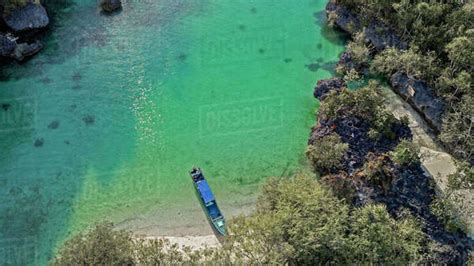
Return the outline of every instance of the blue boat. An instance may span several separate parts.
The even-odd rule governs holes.
[[[222,236],[226,235],[226,231],[225,220],[218,206],[214,196],[209,185],[207,181],[204,177],[200,168],[193,168],[190,173],[193,181],[194,187],[199,198],[202,207],[205,213],[215,232]]]

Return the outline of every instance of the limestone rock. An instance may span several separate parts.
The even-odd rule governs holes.
[[[26,31],[37,30],[47,27],[49,23],[49,18],[45,9],[41,4],[29,2],[24,6],[20,6],[15,8],[2,17],[3,18],[7,26],[16,32],[22,32]]]

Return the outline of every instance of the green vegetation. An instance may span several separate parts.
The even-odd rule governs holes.
[[[370,183],[374,185],[378,186],[382,188],[384,192],[387,192],[390,188],[391,183],[394,178],[393,170],[391,168],[389,157],[386,155],[377,156],[370,154],[366,157],[368,158],[366,162],[363,167],[363,173],[366,180]]]
[[[371,69],[376,74],[381,74],[388,77],[396,71],[404,71],[408,76],[426,81],[436,92],[439,96],[445,99],[448,105],[444,119],[444,124],[439,139],[449,147],[457,158],[468,161],[473,161],[474,140],[472,130],[474,111],[474,90],[472,90],[473,77],[472,73],[474,58],[474,2],[470,1],[426,2],[417,2],[405,0],[389,1],[373,3],[360,0],[339,0],[338,3],[345,5],[357,14],[365,14],[361,17],[363,25],[367,25],[371,20],[376,19],[388,25],[405,41],[409,43],[410,47],[407,51],[400,51],[393,48],[389,48],[378,54],[370,61]],[[351,53],[364,55],[361,43],[356,35],[353,42],[347,45]],[[355,61],[359,63],[366,63],[368,59],[364,56],[354,56]],[[357,49],[352,48],[356,45]]]
[[[113,225],[110,223],[104,223],[96,226],[93,230],[79,235],[67,241],[59,255],[52,264],[55,265],[128,265],[132,263],[134,250],[132,238],[131,234],[125,231],[112,231]]]
[[[306,154],[313,166],[314,166],[315,170],[323,174],[330,172],[331,169],[337,169],[340,164],[342,159],[348,148],[348,144],[342,142],[340,137],[336,133],[332,133],[321,138],[315,141],[314,145],[308,145],[307,149]]]
[[[466,162],[457,162],[457,170],[454,174],[448,175],[448,187],[451,189],[473,189],[474,187],[474,169]]]
[[[379,139],[383,137],[393,139],[396,137],[392,129],[393,124],[399,121],[385,108],[384,101],[384,97],[381,89],[378,83],[374,80],[370,80],[368,85],[355,91],[345,90],[341,91],[339,94],[333,93],[327,96],[327,98],[321,103],[319,111],[319,116],[323,118],[336,118],[344,116],[348,114],[370,122],[371,129],[369,132],[369,137],[375,140]],[[401,119],[401,124],[408,124],[407,118],[405,117]],[[311,157],[310,161],[314,161]]]
[[[7,15],[8,14],[14,9],[17,7],[21,7],[25,6],[28,2],[32,2],[33,3],[38,4],[41,2],[38,0],[31,0],[33,1],[27,0],[0,0],[0,6],[2,6],[4,7],[4,11]]]
[[[82,265],[89,264],[112,265],[134,265],[189,264],[320,264],[332,263],[343,264],[373,263],[406,264],[417,261],[424,236],[415,220],[409,217],[394,221],[382,205],[370,205],[360,208],[352,208],[334,196],[329,189],[322,185],[312,176],[300,174],[293,178],[285,180],[271,179],[264,187],[258,202],[256,212],[247,217],[241,216],[232,220],[229,227],[230,234],[221,247],[217,249],[206,248],[198,252],[187,248],[179,250],[177,246],[163,240],[147,240],[133,239],[130,232],[113,229],[111,224],[103,224],[86,233],[80,234],[66,242],[52,263],[54,265]]]
[[[336,67],[336,72],[339,74],[344,76],[344,78],[347,82],[357,80],[361,78],[361,76],[358,72],[359,68],[368,67],[371,59],[370,50],[365,44],[365,37],[363,32],[360,32],[353,37],[353,40],[348,43],[346,47],[346,51],[351,59],[357,64],[353,67],[357,68],[357,70],[349,67],[343,64]]]
[[[408,166],[418,164],[420,161],[420,147],[412,142],[412,141],[403,139],[390,154],[391,155],[391,159],[396,163],[402,166]]]
[[[462,196],[457,193],[453,191],[449,190],[444,194],[432,200],[434,201],[431,204],[431,212],[436,215],[439,221],[444,224],[445,228],[450,232],[469,232],[468,226],[463,218],[469,217],[469,213],[464,213],[469,210],[464,205],[464,200]]]
[[[321,103],[319,111],[319,116],[326,118],[331,118],[335,119],[342,116],[345,116],[349,111],[357,117],[373,121],[385,110],[383,105],[384,101],[381,90],[378,85],[378,83],[374,81],[370,81],[366,87],[354,91],[344,90],[337,94],[333,92]]]

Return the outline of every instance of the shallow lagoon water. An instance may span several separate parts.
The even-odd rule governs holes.
[[[317,105],[312,96],[312,89],[318,79],[328,77],[344,45],[336,33],[324,27],[324,1],[309,0],[299,1],[242,0],[238,1],[131,1],[125,1],[123,11],[110,16],[100,14],[94,1],[71,1],[55,7],[55,17],[51,32],[45,39],[46,49],[22,66],[10,66],[2,70],[0,85],[0,200],[0,261],[7,264],[45,264],[60,244],[71,234],[104,219],[112,220],[120,227],[151,235],[210,234],[210,230],[195,197],[187,172],[194,165],[201,165],[213,189],[223,212],[228,216],[251,211],[259,185],[267,176],[288,176],[305,167],[304,149]]]

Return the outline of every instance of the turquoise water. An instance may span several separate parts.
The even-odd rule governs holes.
[[[304,149],[317,105],[312,96],[312,88],[317,80],[329,76],[344,43],[334,32],[324,27],[324,1],[309,0],[295,1],[246,0],[234,1],[172,1],[125,1],[123,11],[111,16],[104,16],[96,9],[96,1],[66,1],[55,7],[56,15],[50,34],[46,38],[46,49],[27,63],[2,69],[0,85],[0,227],[0,265],[45,264],[64,240],[73,233],[101,220],[112,220],[121,227],[152,235],[210,234],[210,230],[195,198],[187,172],[194,165],[201,165],[226,216],[250,211],[260,183],[268,176],[287,176],[305,167]]]

